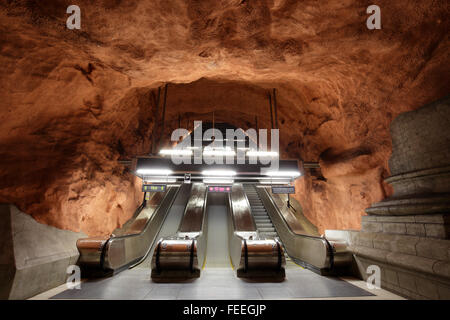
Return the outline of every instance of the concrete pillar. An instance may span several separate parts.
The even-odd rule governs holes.
[[[77,239],[87,237],[83,233],[79,233],[63,230],[36,222],[32,217],[22,212],[13,205],[0,203],[0,299],[26,299],[65,283],[68,276],[67,271],[67,266],[76,264],[79,255],[76,244]]]
[[[362,231],[352,234],[349,241],[358,265],[361,277],[367,278],[366,270],[369,265],[378,265],[381,269],[381,286],[409,298],[420,299],[450,299],[450,125],[450,98],[445,98],[414,111],[403,113],[394,120],[391,126],[393,149],[389,164],[391,175],[386,181],[394,187],[393,196],[372,205],[366,211],[369,215],[362,217]]]

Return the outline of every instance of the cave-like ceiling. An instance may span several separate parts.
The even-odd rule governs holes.
[[[213,111],[217,120],[239,126],[252,126],[257,116],[261,126],[269,127],[267,92],[276,87],[281,135],[281,150],[284,157],[320,162],[325,180],[308,175],[297,182],[297,198],[302,205],[306,216],[322,230],[326,228],[359,228],[364,208],[390,194],[390,188],[382,182],[388,174],[387,162],[391,149],[389,125],[395,116],[447,95],[449,91],[449,1],[376,1],[382,12],[382,30],[368,30],[366,25],[368,1],[333,0],[329,1],[262,0],[134,1],[76,1],[81,10],[81,30],[68,30],[66,25],[68,1],[18,1],[3,1],[0,5],[0,177],[0,201],[14,203],[41,222],[93,235],[109,233],[128,219],[141,199],[138,182],[116,160],[149,152],[156,108],[153,97],[158,86],[168,83],[166,136],[182,120],[183,127],[193,120],[208,120]]]

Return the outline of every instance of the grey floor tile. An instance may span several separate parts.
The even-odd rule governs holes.
[[[292,293],[288,288],[284,287],[259,287],[258,290],[263,299],[288,299],[293,298],[293,294]]]
[[[147,294],[144,298],[144,300],[173,300],[177,299],[178,296],[181,289],[180,287],[154,287],[151,292]]]
[[[189,288],[182,288],[179,294],[178,299],[203,299],[207,300],[214,299],[222,300],[245,299],[260,299],[262,298],[257,288],[251,288],[247,287],[241,288],[222,286],[208,286],[210,287],[195,288],[197,289]]]
[[[287,279],[282,282],[250,282],[237,278],[234,271],[229,268],[211,268],[203,270],[200,278],[188,283],[157,283],[150,280],[150,270],[140,269],[127,270],[113,277],[81,283],[82,290],[67,290],[53,297],[53,299],[225,299],[281,299],[304,298],[351,297],[372,295],[371,293],[338,278],[320,276],[308,270],[297,267],[287,268]]]

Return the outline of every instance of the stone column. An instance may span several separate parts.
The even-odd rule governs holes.
[[[392,176],[385,180],[395,188],[393,196],[373,205],[365,211],[369,214],[362,218],[362,231],[351,234],[350,241],[362,278],[367,278],[366,270],[369,265],[378,265],[381,269],[381,286],[406,297],[418,299],[450,299],[450,125],[450,98],[445,98],[414,111],[403,113],[392,122],[391,131],[393,149],[389,164]]]

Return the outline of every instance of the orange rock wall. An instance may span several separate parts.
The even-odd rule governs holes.
[[[82,12],[81,30],[68,30],[65,26],[67,1],[2,1],[0,8],[0,202],[13,202],[40,222],[92,235],[107,234],[128,220],[142,198],[139,182],[116,160],[149,152],[156,109],[151,90],[169,81],[165,137],[177,126],[179,114],[183,124],[193,120],[210,120],[213,110],[217,121],[226,121],[245,128],[254,125],[254,117],[258,116],[261,127],[269,127],[267,89],[277,88],[282,155],[287,157],[320,162],[326,181],[307,176],[297,181],[299,199],[307,216],[323,231],[327,228],[359,228],[363,209],[391,192],[381,180],[388,175],[387,160],[390,154],[389,123],[400,113],[420,106],[449,94],[449,29],[447,1],[376,1],[382,10],[382,30],[367,31],[365,22],[370,1],[333,0],[329,1],[252,0],[192,1],[76,1]]]

